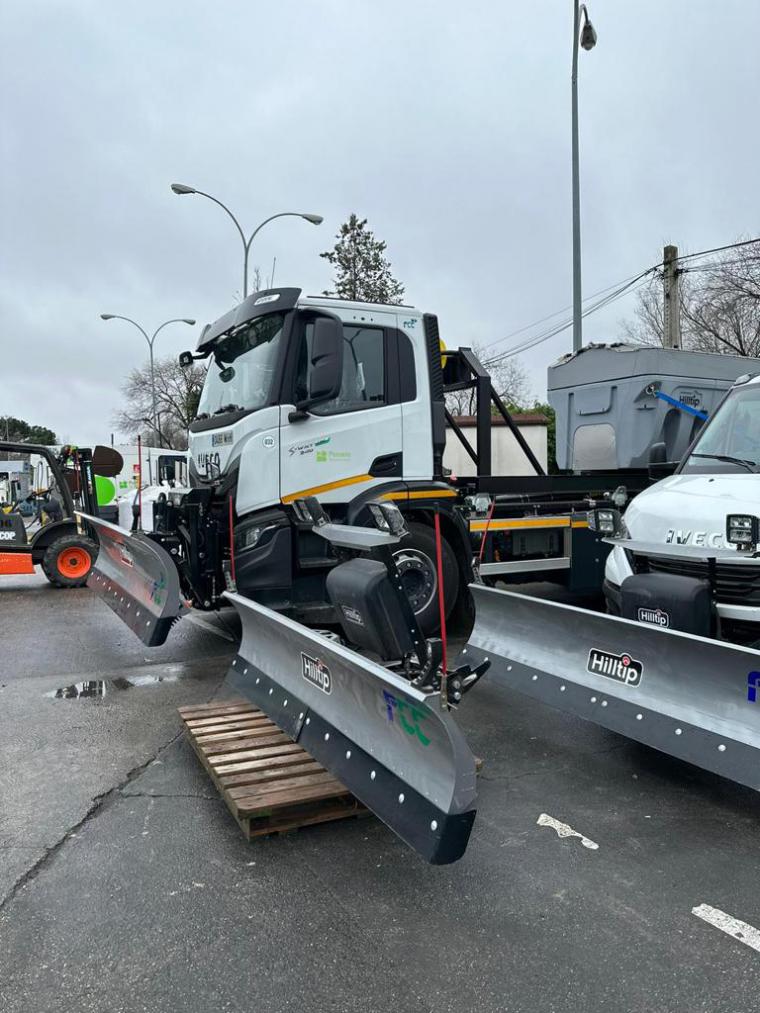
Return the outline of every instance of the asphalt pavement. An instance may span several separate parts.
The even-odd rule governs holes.
[[[428,867],[374,818],[308,828],[283,837],[246,842],[180,732],[176,707],[226,697],[224,676],[237,643],[233,615],[181,621],[165,647],[149,651],[89,591],[57,592],[38,577],[0,579],[0,1007],[4,1013],[182,1011],[435,1011],[733,1013],[760,1011],[760,954],[747,927],[760,926],[760,877],[756,868],[760,796],[482,680],[459,713],[473,751],[484,759],[475,827],[466,856],[452,867]],[[692,913],[718,911],[711,922]]]

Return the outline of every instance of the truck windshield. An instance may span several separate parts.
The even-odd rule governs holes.
[[[285,314],[277,313],[255,319],[252,323],[225,337],[216,344],[208,369],[199,403],[197,417],[202,418],[237,410],[253,410],[264,406],[270,394]]]
[[[681,473],[713,473],[760,472],[760,384],[737,388],[730,394],[713,419],[709,422],[683,466]]]

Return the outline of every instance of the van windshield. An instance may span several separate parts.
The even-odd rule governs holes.
[[[729,394],[714,417],[709,421],[682,468],[680,473],[760,473],[760,383],[737,388]]]
[[[228,411],[258,409],[265,405],[270,395],[283,328],[285,313],[277,313],[258,318],[246,326],[220,340],[215,346],[205,379],[199,403],[197,417],[208,417]]]

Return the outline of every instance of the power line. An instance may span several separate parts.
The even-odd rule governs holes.
[[[679,256],[678,261],[688,260],[727,250],[740,248],[755,244],[760,243],[760,238],[757,238],[748,240],[737,242],[687,255]]]

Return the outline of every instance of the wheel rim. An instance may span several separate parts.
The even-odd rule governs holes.
[[[74,546],[61,551],[57,559],[57,568],[61,576],[70,579],[77,579],[86,575],[91,567],[91,558],[89,553],[86,549]]]
[[[415,614],[420,614],[436,596],[438,585],[436,568],[430,557],[419,549],[405,548],[394,553],[394,557],[401,579],[402,587],[408,598]]]

